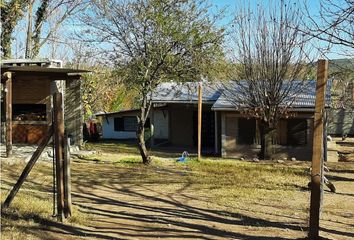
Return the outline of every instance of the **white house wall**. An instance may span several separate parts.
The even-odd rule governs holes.
[[[103,117],[102,130],[104,139],[136,139],[136,132],[120,131],[114,131],[114,117],[116,116],[112,116],[107,117]],[[108,118],[108,123],[107,121]]]
[[[136,131],[129,132],[131,131],[114,131],[114,118],[117,117],[136,116],[136,113],[132,113],[128,114],[120,114],[104,117],[106,116],[102,116],[102,135],[103,139],[136,139]],[[154,116],[153,122],[154,128],[154,135],[155,139],[168,139],[169,133],[169,118],[167,110],[154,110],[153,116]],[[151,111],[150,116],[151,118]],[[107,121],[108,118],[108,123]]]

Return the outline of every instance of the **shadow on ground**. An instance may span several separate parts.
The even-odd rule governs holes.
[[[294,239],[294,236],[306,236],[307,219],[284,212],[275,211],[279,206],[270,203],[266,205],[251,203],[257,205],[254,211],[241,206],[233,207],[233,211],[229,211],[224,207],[217,207],[206,198],[194,194],[191,182],[178,180],[181,176],[180,171],[160,171],[159,174],[165,174],[165,183],[163,176],[159,182],[153,181],[135,181],[134,174],[139,174],[136,170],[122,169],[116,169],[109,165],[100,167],[91,163],[90,167],[84,171],[80,170],[80,164],[74,164],[73,179],[73,202],[83,212],[92,215],[92,220],[89,226],[75,226],[61,223],[34,214],[20,215],[15,211],[3,211],[3,217],[7,219],[33,221],[40,225],[22,230],[43,239],[74,239],[78,236],[90,239],[154,239],[158,238],[171,239],[250,239],[268,240],[277,239]],[[50,191],[50,185],[37,181],[31,180],[26,184],[39,191]],[[353,233],[326,228],[322,228],[323,232],[345,237],[354,237]],[[179,186],[166,191],[158,186],[163,184],[166,186],[170,184],[176,184]],[[336,181],[352,181],[345,177],[337,176]],[[51,174],[50,169],[46,169],[44,174]],[[16,174],[10,173],[11,177],[16,179]],[[11,181],[5,181],[6,184],[11,184]]]

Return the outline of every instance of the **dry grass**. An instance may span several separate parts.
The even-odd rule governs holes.
[[[51,170],[52,164],[40,162],[34,168],[11,204],[10,208],[6,209],[2,209],[1,220],[1,239],[42,239],[41,237],[37,236],[36,229],[42,229],[46,221],[56,221],[56,217],[53,214],[52,174]],[[1,166],[1,202],[3,203],[7,195],[25,166],[23,163],[9,165],[3,162]],[[91,214],[83,214],[77,206],[73,206],[73,216],[66,221],[66,224],[75,226],[76,225],[87,225],[91,218]]]
[[[307,222],[309,192],[305,188],[309,179],[308,174],[309,162],[291,162],[279,163],[262,161],[257,163],[214,158],[205,158],[200,161],[192,158],[185,163],[176,163],[177,156],[173,153],[168,157],[154,157],[153,162],[149,167],[142,164],[136,148],[125,144],[106,143],[89,145],[89,149],[98,150],[98,154],[90,155],[73,161],[72,170],[73,191],[80,203],[74,206],[74,216],[65,224],[72,226],[71,237],[78,238],[74,229],[98,225],[101,221],[94,221],[92,216],[104,216],[104,208],[94,213],[90,211],[89,202],[86,196],[99,191],[98,196],[105,200],[109,198],[113,205],[107,205],[110,215],[113,208],[119,208],[118,203],[122,201],[133,204],[136,199],[132,196],[144,196],[143,199],[152,198],[151,194],[157,194],[149,204],[158,204],[151,209],[159,209],[160,204],[169,202],[170,198],[185,199],[176,201],[183,206],[196,207],[194,211],[200,211],[201,207],[215,211],[227,212],[228,216],[235,214],[241,214],[242,227],[225,230],[232,231],[255,231],[259,236],[266,235],[278,236],[278,230],[268,228],[276,226],[276,222],[282,219],[281,227],[284,222],[297,220],[289,226],[294,229],[284,234],[303,237],[305,233],[301,230]],[[47,163],[38,163],[15,199],[10,209],[4,212],[2,216],[2,239],[46,239],[45,235],[40,235],[39,231],[43,230],[47,233],[53,231],[53,226],[48,226],[48,222],[56,222],[52,217],[51,164]],[[24,167],[24,164],[9,165],[3,164],[1,169],[2,177],[2,201]],[[347,172],[354,173],[354,164],[349,163],[329,164],[335,172],[351,179]],[[354,207],[348,202],[344,209],[338,206],[325,209],[323,217],[328,220],[334,214],[338,215],[341,222],[344,211]],[[337,202],[336,195],[329,195],[334,201],[325,203],[331,206]],[[137,209],[130,209],[136,214],[141,210]],[[244,230],[243,225],[249,225],[249,229]],[[122,195],[121,189],[125,189],[127,193]],[[62,234],[53,232],[61,239]],[[113,227],[119,229],[118,221]],[[116,198],[110,195],[119,193]],[[100,238],[99,235],[88,239]],[[153,211],[145,214],[154,215]],[[112,218],[112,222],[117,220]],[[159,199],[163,202],[158,203]]]

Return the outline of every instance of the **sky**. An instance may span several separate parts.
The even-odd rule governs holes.
[[[233,17],[233,12],[238,8],[246,4],[250,3],[251,8],[256,8],[257,4],[264,4],[265,8],[271,4],[279,5],[280,0],[211,0],[210,2],[215,5],[214,9],[219,9],[226,8],[226,16],[220,21],[220,25],[227,25],[232,21]],[[354,55],[354,49],[349,49],[345,48],[345,49],[339,46],[335,46],[331,46],[331,52],[326,54],[325,58],[332,59],[352,58]],[[308,8],[309,13],[315,18],[319,16],[320,6],[320,0],[289,0],[293,3],[300,5],[301,9],[306,4]],[[314,40],[311,47],[328,47],[328,43]],[[322,58],[324,57],[321,53],[313,52],[313,58]],[[342,0],[333,0],[332,2],[335,4],[341,5]]]
[[[256,8],[258,3],[264,4],[265,6],[273,4],[274,5],[279,5],[280,0],[209,0],[213,7],[210,9],[211,13],[215,12],[221,9],[225,9],[225,17],[218,22],[218,25],[223,26],[230,26],[230,22],[232,21],[236,9],[245,4],[251,3],[251,8]],[[61,46],[57,44],[55,54],[50,54],[50,52],[53,52],[53,46],[51,49],[47,46],[42,49],[40,53],[42,57],[57,58],[70,58],[71,53],[67,46]],[[319,9],[319,0],[289,0],[294,3],[299,4],[307,3],[309,7],[309,10],[312,16],[317,16]],[[23,51],[18,50],[24,42],[24,31],[26,27],[22,22],[22,27],[19,32],[15,38],[18,38],[18,42],[19,42],[13,51],[18,53],[17,57],[21,57]],[[331,45],[332,49],[332,53],[326,54],[329,59],[345,58],[347,56],[340,53],[344,52],[339,48]],[[317,40],[312,43],[318,46],[323,46],[326,44]],[[318,53],[314,53],[314,58],[319,58],[324,56]],[[349,49],[352,58],[354,55],[353,49]],[[71,26],[71,29],[66,29],[68,33],[73,30]],[[226,45],[231,43],[226,40],[225,46]],[[344,0],[332,0],[339,2],[339,3]],[[66,25],[65,28],[70,28],[70,25]],[[62,34],[59,31],[58,35]],[[65,29],[62,30],[65,32]]]

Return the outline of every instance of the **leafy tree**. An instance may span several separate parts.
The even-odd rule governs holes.
[[[11,48],[12,34],[18,22],[23,16],[24,11],[28,4],[29,4],[30,0],[13,0],[9,1],[1,1],[0,5],[1,9],[1,27],[2,25],[1,34],[1,48],[2,54],[4,58],[10,58],[11,56]]]
[[[96,42],[100,42],[102,50],[114,64],[126,87],[130,89],[135,89],[139,94],[139,110],[137,136],[143,163],[149,164],[151,160],[145,145],[144,134],[144,126],[149,114],[152,105],[151,96],[159,83],[166,81],[172,81],[200,80],[209,63],[215,60],[222,55],[221,45],[223,37],[223,30],[215,27],[216,16],[212,17],[208,11],[208,4],[202,0],[138,0],[132,1],[98,0],[93,2],[93,6],[82,19],[88,27],[87,31],[93,38],[85,40]]]
[[[95,66],[90,68],[90,70],[94,71],[94,74],[87,74],[83,75],[82,86],[82,99],[83,103],[84,115],[85,119],[86,119],[95,113],[103,111],[105,112],[118,111],[124,109],[128,109],[133,108],[136,100],[136,94],[131,90],[126,88],[120,81],[119,76],[115,74],[112,70],[106,67],[99,66]]]
[[[294,5],[281,1],[279,5],[275,5],[267,12],[264,6],[260,5],[252,12],[251,8],[240,10],[235,18],[234,25],[231,35],[234,44],[235,52],[235,58],[238,68],[238,73],[236,78],[243,81],[238,81],[230,82],[231,86],[227,87],[225,93],[233,103],[236,109],[238,109],[244,116],[256,118],[260,129],[260,137],[261,147],[260,158],[267,159],[271,157],[272,138],[274,135],[276,127],[280,118],[289,117],[290,113],[289,109],[297,96],[303,89],[305,85],[303,81],[296,81],[294,80],[305,79],[309,68],[305,63],[307,59],[306,45],[303,34],[299,31],[298,27],[301,23],[299,10]],[[235,92],[235,87],[240,90]]]
[[[2,25],[1,40],[2,53],[5,58],[11,58],[12,37],[19,22],[23,20],[27,23],[27,30],[23,40],[25,47],[25,52],[24,54],[25,58],[37,58],[40,50],[46,43],[58,41],[54,36],[55,34],[60,28],[65,21],[87,6],[87,1],[83,0],[61,0],[57,1],[41,0],[13,0],[9,1],[1,1],[1,21]],[[27,13],[27,17],[25,20],[24,17],[25,13]],[[48,24],[51,20],[52,24]]]

